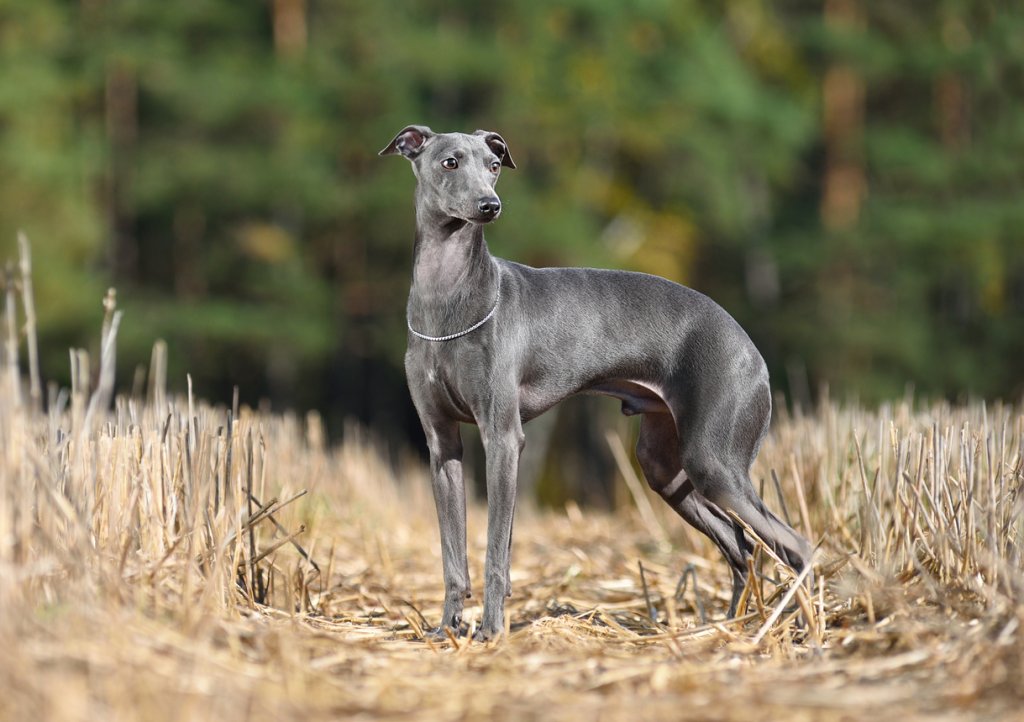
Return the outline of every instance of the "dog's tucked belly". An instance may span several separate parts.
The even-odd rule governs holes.
[[[523,423],[537,417],[569,395],[585,394],[610,396],[619,399],[622,403],[622,413],[628,416],[646,413],[670,413],[669,409],[662,397],[658,389],[648,384],[627,379],[614,379],[600,381],[583,388],[573,394],[558,394],[526,384],[521,386],[519,401],[521,419]]]
[[[659,389],[651,385],[627,379],[613,379],[596,384],[584,389],[581,393],[606,395],[622,400],[622,413],[627,416],[646,413],[671,413],[664,400]]]

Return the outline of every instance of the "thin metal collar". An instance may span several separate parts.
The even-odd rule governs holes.
[[[437,342],[442,342],[452,340],[466,335],[476,330],[485,324],[493,317],[497,310],[500,298],[501,284],[501,273],[499,269],[497,279],[497,291],[494,304],[490,311],[479,321],[465,330],[449,335],[437,337],[427,335],[419,332],[414,329],[407,317],[407,322],[408,330],[415,336],[426,341]]]

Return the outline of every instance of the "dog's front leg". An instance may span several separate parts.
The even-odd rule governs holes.
[[[513,517],[516,497],[518,465],[524,442],[524,438],[517,414],[515,420],[504,428],[485,430],[483,437],[486,459],[488,519],[483,620],[477,636],[483,640],[499,636],[504,631],[504,602],[509,589],[510,550]]]
[[[457,634],[461,626],[464,601],[470,594],[466,541],[466,500],[462,466],[463,447],[458,422],[445,422],[426,428],[432,476],[432,486],[439,523],[445,592],[444,612],[436,635],[444,636],[446,626]]]

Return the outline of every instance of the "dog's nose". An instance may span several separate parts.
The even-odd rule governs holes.
[[[478,209],[484,216],[495,216],[501,211],[501,201],[496,197],[482,198],[478,204]]]

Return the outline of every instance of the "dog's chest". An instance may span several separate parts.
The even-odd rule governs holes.
[[[487,369],[489,355],[482,348],[445,343],[423,343],[414,341],[407,350],[405,362],[410,391],[416,400],[437,410],[465,421],[472,421],[473,410],[480,389],[491,387],[487,380],[490,375]]]

